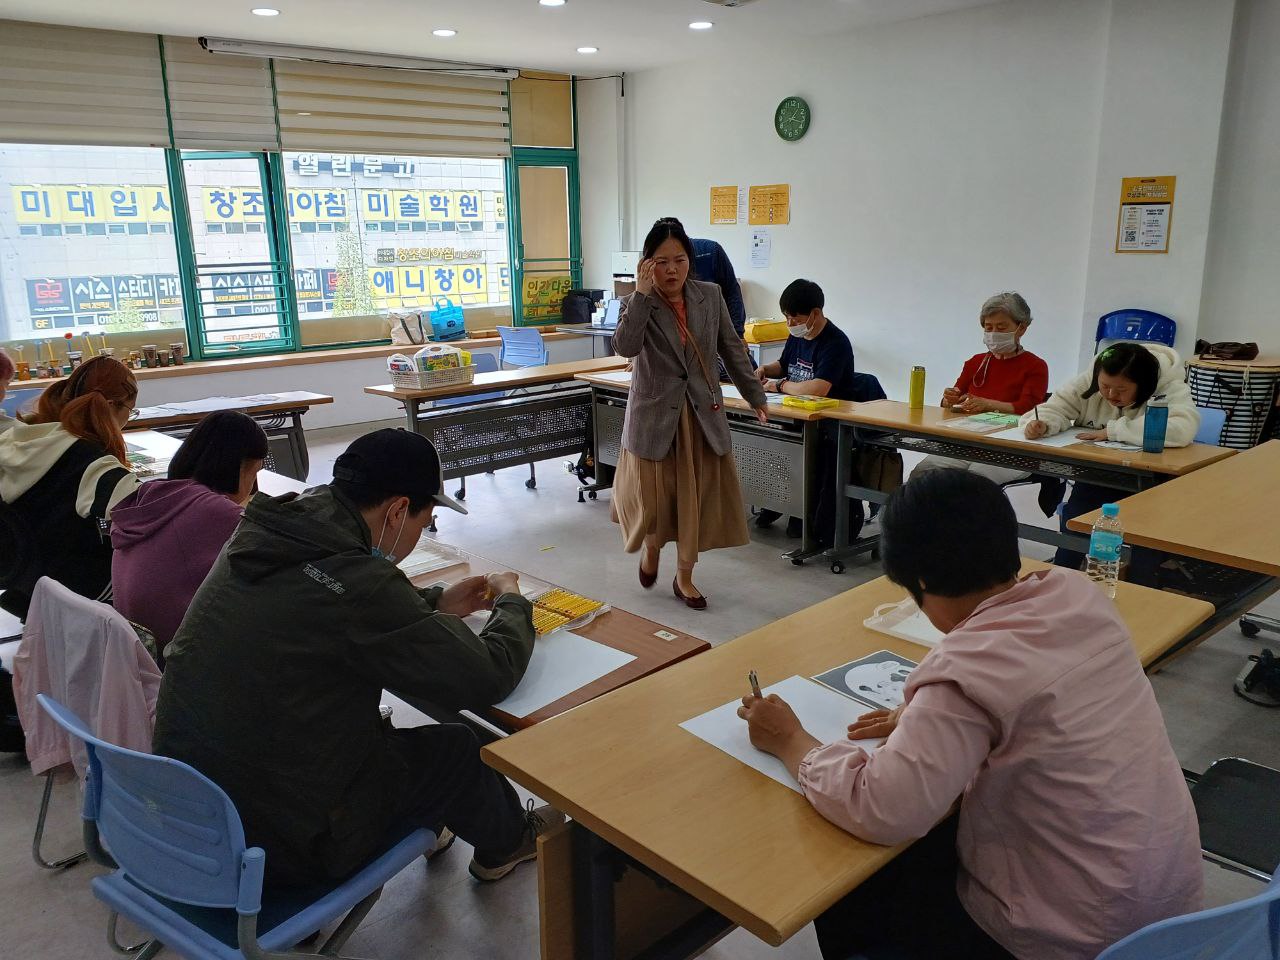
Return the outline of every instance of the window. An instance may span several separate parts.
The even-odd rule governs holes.
[[[153,148],[53,146],[0,144],[0,342],[11,342],[15,360],[34,364],[53,353],[61,365],[68,349],[95,353],[105,342],[120,353],[152,342],[164,347],[187,339],[164,150]]]
[[[294,287],[302,345],[309,346],[387,339],[387,311],[427,309],[442,298],[464,308],[471,329],[511,322],[511,275],[508,247],[505,163],[502,159],[441,158],[284,152],[283,165]]]

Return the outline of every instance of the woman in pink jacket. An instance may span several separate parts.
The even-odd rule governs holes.
[[[805,732],[788,705],[775,696],[745,699],[739,714],[748,721],[753,744],[784,761],[811,803],[829,821],[868,841],[887,845],[919,841],[816,921],[824,958],[890,951],[895,958],[1018,958],[1022,960],[1092,960],[1103,948],[1150,922],[1200,909],[1202,876],[1197,818],[1153,693],[1113,603],[1078,572],[1055,568],[1021,577],[1016,518],[1007,498],[993,482],[968,472],[944,470],[919,475],[893,494],[881,515],[883,565],[889,578],[906,589],[944,638],[907,679],[903,706],[862,716],[849,727],[849,741],[823,744]],[[883,745],[869,753],[852,740],[888,736]]]

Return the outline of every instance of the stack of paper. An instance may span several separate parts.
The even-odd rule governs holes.
[[[561,630],[551,635],[537,638],[532,657],[520,684],[506,699],[493,706],[514,717],[524,717],[634,661],[635,657],[567,630]]]

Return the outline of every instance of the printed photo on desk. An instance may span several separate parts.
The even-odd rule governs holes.
[[[831,669],[812,678],[816,682],[873,709],[893,709],[903,703],[905,683],[911,672],[919,664],[889,650],[880,650],[867,656]]]

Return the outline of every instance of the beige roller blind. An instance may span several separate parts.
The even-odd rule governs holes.
[[[165,36],[163,40],[166,82],[172,118],[174,145],[181,148],[213,150],[276,150],[279,146],[269,61],[265,58],[211,54],[194,39]]]
[[[285,149],[338,151],[431,156],[505,157],[511,153],[506,81],[400,69],[341,65],[276,59],[274,65],[281,143]]]
[[[122,33],[24,22],[0,20],[0,138],[2,142],[137,146],[168,146],[170,142],[158,41],[155,35]]]

